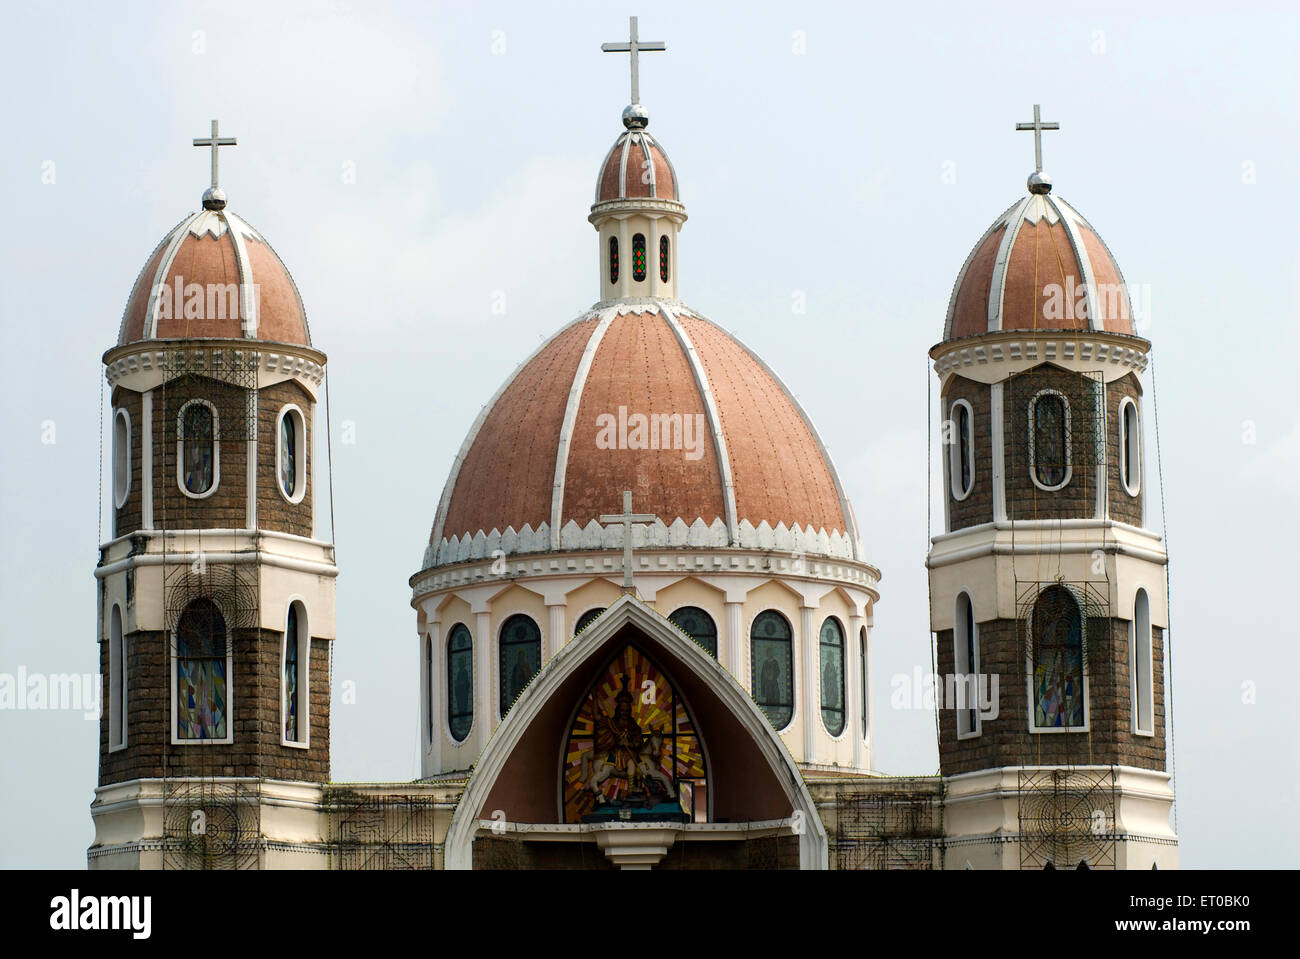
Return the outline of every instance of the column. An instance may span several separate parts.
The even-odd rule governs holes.
[[[808,763],[815,761],[815,735],[819,722],[819,699],[816,684],[818,673],[816,659],[818,652],[817,634],[814,619],[816,607],[806,606],[801,607],[800,629],[797,638],[803,676],[800,684],[804,708],[803,735],[803,762]]]
[[[476,740],[480,754],[500,720],[493,687],[493,661],[496,643],[491,633],[490,610],[477,612],[474,638],[476,685],[475,701],[477,735]]]
[[[425,670],[426,675],[424,681],[427,687],[429,713],[423,718],[425,727],[429,728],[428,715],[432,716],[431,735],[427,751],[427,766],[424,771],[425,776],[442,771],[441,752],[444,725],[441,693],[442,677],[445,673],[445,652],[442,646],[440,621],[435,619],[429,622],[426,634],[431,643],[432,651],[431,662]]]
[[[557,603],[547,603],[548,617],[548,630],[545,642],[545,654],[542,662],[542,666],[556,655],[568,639],[566,624],[567,603],[562,600]]]
[[[849,729],[853,744],[852,763],[857,770],[867,768],[865,764],[865,741],[868,724],[865,650],[861,648],[863,617],[855,613],[849,617],[849,634],[846,638],[846,669],[849,673],[850,700],[846,707],[851,705],[846,714],[849,718]]]
[[[750,687],[749,679],[744,673],[743,668],[744,658],[743,654],[746,638],[743,634],[743,619],[742,615],[743,601],[726,601],[725,606],[726,619],[724,639],[725,645],[720,652],[725,666],[746,689]]]
[[[153,433],[153,389],[142,393],[141,420],[139,431],[139,441],[141,449],[141,470],[140,483],[142,503],[141,529],[153,529],[153,472],[152,463],[154,438]]]

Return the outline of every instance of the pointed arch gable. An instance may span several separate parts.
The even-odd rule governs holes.
[[[479,760],[455,812],[446,838],[445,859],[448,868],[472,868],[474,839],[491,831],[494,822],[547,825],[563,821],[556,801],[559,751],[563,748],[575,705],[619,648],[631,644],[646,652],[672,679],[708,743],[712,814],[718,823],[782,823],[798,835],[800,868],[827,868],[827,837],[813,800],[785,745],[745,689],[716,661],[657,612],[626,594],[576,640],[569,643],[538,672],[493,736]]]

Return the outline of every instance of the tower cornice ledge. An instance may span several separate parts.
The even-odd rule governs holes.
[[[224,339],[194,339],[148,340],[112,348],[103,354],[106,378],[110,387],[119,386],[141,392],[161,386],[169,371],[176,369],[199,373],[210,372],[215,375],[256,367],[258,389],[292,378],[297,380],[314,398],[322,382],[327,358],[324,353],[311,347],[291,344],[228,338]]]
[[[1096,331],[1050,330],[1029,331],[1014,330],[983,333],[937,344],[929,350],[937,374],[943,382],[953,373],[984,384],[999,382],[1012,375],[1045,363],[1050,363],[1076,371],[1101,371],[1107,383],[1130,373],[1142,373],[1147,367],[1151,341],[1134,335]]]

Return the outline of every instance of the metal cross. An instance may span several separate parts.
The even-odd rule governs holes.
[[[1060,130],[1059,122],[1042,122],[1040,116],[1040,104],[1035,104],[1033,109],[1034,118],[1032,123],[1024,122],[1017,122],[1016,131],[1026,131],[1030,130],[1034,131],[1035,153],[1035,172],[1042,173],[1042,167],[1041,132],[1045,130]]]
[[[632,522],[654,522],[658,517],[653,514],[632,514],[632,492],[626,489],[623,494],[623,514],[604,514],[599,517],[601,523],[618,523],[623,525],[624,575],[623,588],[625,592],[634,592],[632,569]],[[635,28],[632,35],[635,36]]]
[[[214,118],[211,122],[211,136],[207,138],[196,138],[192,141],[194,146],[207,146],[211,148],[211,185],[214,190],[218,188],[218,151],[220,146],[236,146],[236,138],[232,137],[223,138],[219,136],[218,121]]]
[[[637,16],[630,17],[629,42],[609,42],[601,44],[601,51],[606,52],[629,52],[631,63],[631,103],[635,105],[640,103],[639,94],[639,52],[666,51],[666,45],[663,41],[653,42],[641,42],[638,38]]]

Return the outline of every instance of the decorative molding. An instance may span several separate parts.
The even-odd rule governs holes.
[[[1009,331],[998,335],[980,335],[937,345],[931,352],[935,373],[942,379],[955,372],[984,383],[996,382],[1024,369],[1048,362],[1089,369],[1102,369],[1107,383],[1131,372],[1141,374],[1148,366],[1149,341],[1120,334],[1106,334],[1106,340],[1096,332],[1046,331]]]
[[[113,349],[104,354],[105,376],[110,387],[116,386],[125,379],[141,373],[151,386],[161,382],[165,371],[174,368],[202,374],[207,371],[219,374],[231,369],[256,369],[259,374],[259,388],[275,381],[275,376],[299,379],[313,396],[323,380],[325,355],[310,348],[284,344],[274,344],[274,351],[236,346],[241,340],[152,340]],[[122,384],[128,388],[137,388],[127,382]],[[151,388],[141,384],[141,390]]]

